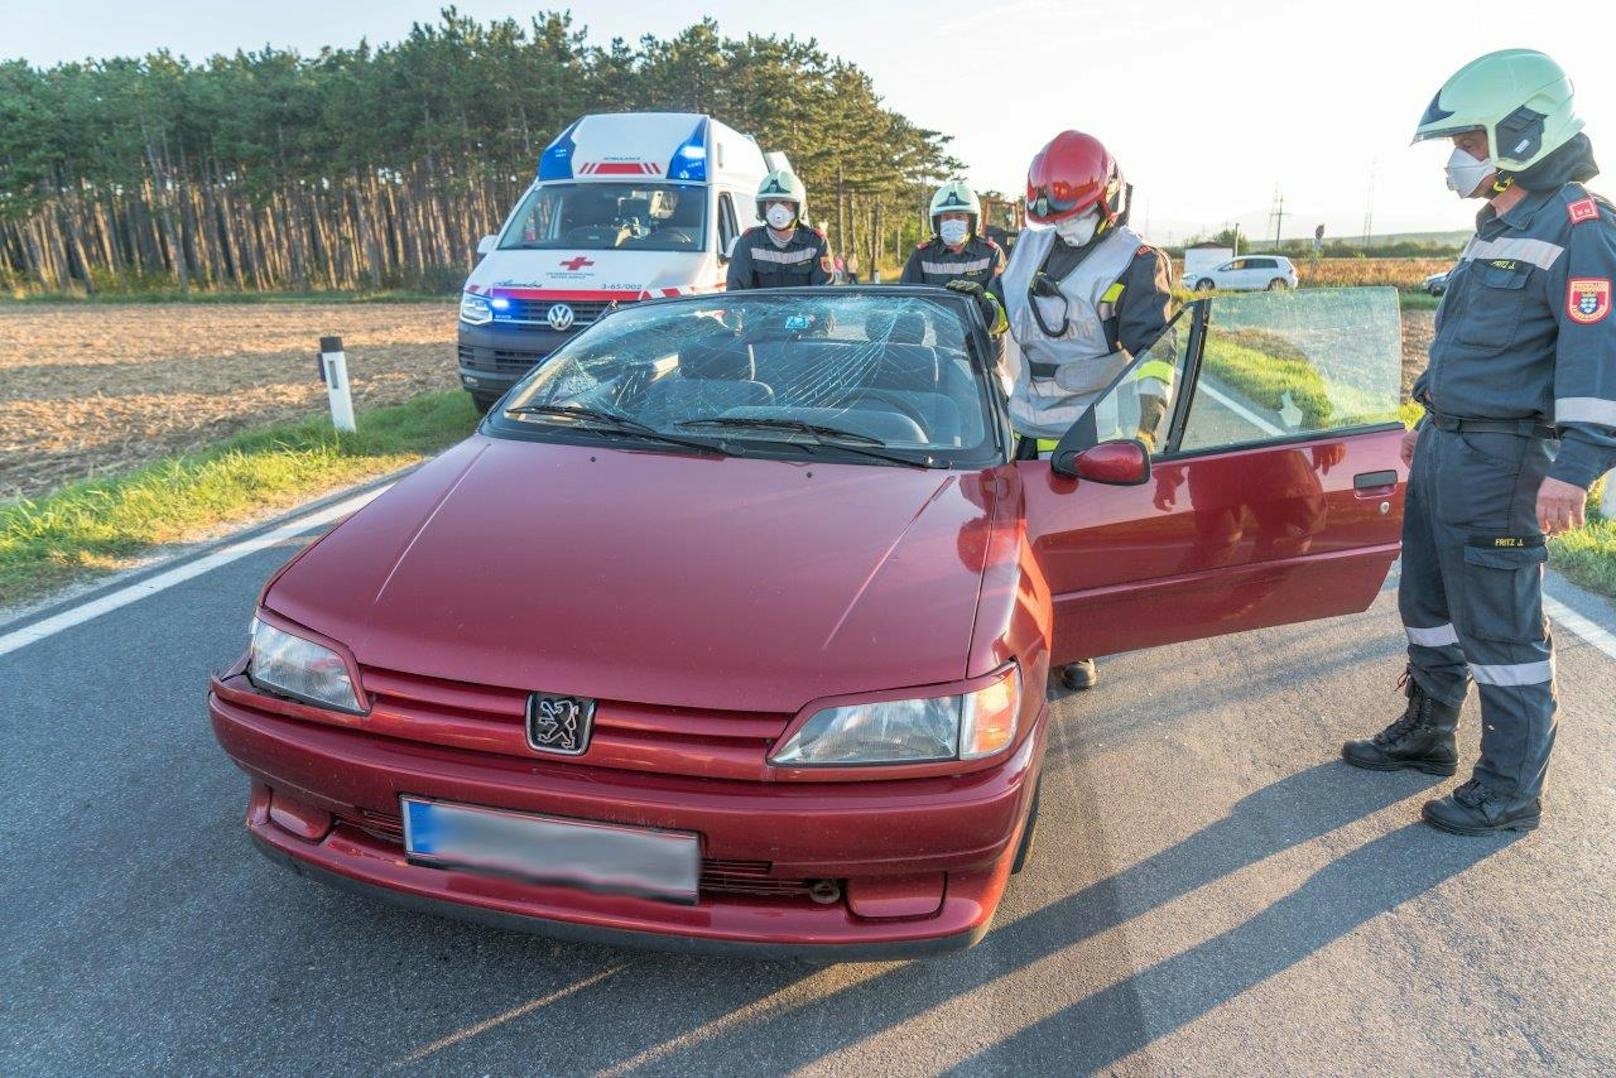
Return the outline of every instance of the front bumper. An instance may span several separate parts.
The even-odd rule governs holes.
[[[309,875],[438,913],[553,935],[662,949],[840,960],[909,957],[971,946],[986,932],[1010,874],[1041,760],[1044,716],[1012,756],[996,768],[959,777],[864,783],[763,783],[684,778],[533,761],[426,746],[288,718],[246,706],[226,680],[225,695],[209,694],[209,714],[219,743],[253,781],[246,826],[264,853]],[[404,793],[464,803],[632,825],[671,827],[701,833],[704,864],[762,863],[779,893],[731,893],[704,885],[696,905],[680,905],[627,895],[606,894],[408,863],[399,839],[372,824],[396,810]],[[789,884],[807,879],[837,880],[843,895],[824,905]],[[855,898],[864,892],[881,897],[860,907]]]
[[[525,325],[516,326],[494,322],[474,327],[462,321],[457,323],[457,366],[462,387],[478,395],[492,397],[500,395],[577,334],[582,327],[559,332],[546,326]]]

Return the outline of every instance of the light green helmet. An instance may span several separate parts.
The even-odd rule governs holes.
[[[976,230],[981,214],[979,198],[964,181],[953,181],[944,185],[935,193],[930,202],[929,215],[934,232],[938,226],[938,217],[945,212],[965,212],[972,216],[972,230]]]
[[[1420,120],[1413,141],[1447,137],[1476,129],[1485,131],[1494,164],[1502,171],[1520,173],[1570,141],[1584,126],[1573,107],[1573,85],[1561,67],[1546,54],[1529,49],[1509,49],[1490,53],[1467,63],[1444,83]]]
[[[806,188],[798,177],[789,170],[783,169],[771,172],[765,176],[757,191],[757,215],[760,219],[764,218],[765,202],[776,200],[790,201],[796,203],[798,220],[807,220]]]

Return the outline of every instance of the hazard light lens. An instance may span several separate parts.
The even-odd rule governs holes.
[[[999,680],[964,696],[961,716],[960,759],[975,759],[991,755],[1007,747],[1014,740],[1020,703],[1019,669],[1013,666]]]

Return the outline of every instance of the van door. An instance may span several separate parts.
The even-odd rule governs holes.
[[[1262,293],[1199,300],[1179,333],[1173,406],[1155,436],[1151,478],[1142,486],[1113,486],[1056,475],[1045,460],[1018,462],[1030,540],[1053,595],[1055,662],[1360,611],[1373,601],[1399,551],[1405,472],[1399,459],[1400,329],[1396,292],[1388,288]],[[1067,435],[1073,446],[1138,435],[1141,412],[1134,364]],[[1161,358],[1163,344],[1140,360]]]
[[[732,192],[720,191],[717,197],[717,262],[718,272],[716,286],[722,287],[726,277],[726,269],[733,246],[740,233]]]

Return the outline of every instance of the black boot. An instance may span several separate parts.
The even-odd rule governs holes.
[[[1342,756],[1347,763],[1360,768],[1385,771],[1412,768],[1436,775],[1451,776],[1457,769],[1456,731],[1460,709],[1437,700],[1425,692],[1410,674],[1405,673],[1402,682],[1409,703],[1402,717],[1370,739],[1350,741],[1343,745]]]
[[[1079,691],[1091,689],[1098,683],[1098,673],[1094,659],[1086,659],[1067,664],[1060,669],[1060,680],[1066,688]]]
[[[1541,804],[1539,798],[1522,798],[1506,796],[1473,779],[1457,787],[1449,796],[1427,802],[1422,808],[1422,817],[1427,824],[1442,831],[1460,835],[1481,836],[1506,831],[1528,831],[1538,827],[1541,815]]]

